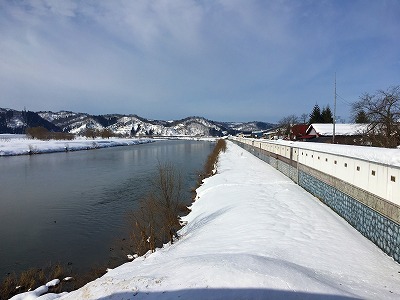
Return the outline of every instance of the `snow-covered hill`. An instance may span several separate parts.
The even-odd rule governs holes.
[[[10,109],[4,109],[0,108],[0,133],[23,133],[27,127],[31,127],[42,126],[51,131],[61,131],[81,135],[88,129],[100,131],[107,129],[114,134],[125,136],[220,136],[237,133],[243,131],[254,131],[272,128],[273,124],[261,122],[238,122],[234,123],[210,121],[202,117],[190,117],[180,120],[167,121],[146,119],[135,115],[109,114],[105,115],[92,115],[85,113],[79,113],[68,111],[53,112],[49,111],[32,112],[18,111]]]

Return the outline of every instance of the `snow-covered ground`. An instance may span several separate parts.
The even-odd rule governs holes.
[[[220,156],[217,174],[205,180],[203,185],[197,190],[197,199],[192,205],[190,214],[182,219],[188,224],[180,231],[179,241],[112,270],[102,277],[69,294],[61,296],[62,300],[73,299],[319,299],[347,299],[352,298],[375,299],[400,299],[400,266],[321,202],[267,164],[228,141],[228,150]],[[46,294],[47,299],[59,296]]]
[[[20,155],[57,152],[73,151],[93,149],[110,147],[132,145],[151,142],[154,140],[150,139],[141,139],[135,138],[129,139],[121,138],[99,139],[101,138],[93,139],[79,138],[72,140],[53,140],[45,141],[32,139],[28,138],[24,135],[20,135],[0,134],[0,156]]]

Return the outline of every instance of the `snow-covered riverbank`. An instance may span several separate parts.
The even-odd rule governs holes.
[[[34,154],[58,152],[74,151],[95,149],[119,146],[125,146],[146,143],[152,142],[155,140],[146,138],[141,139],[137,138],[131,138],[129,139],[121,138],[99,139],[101,138],[93,139],[79,138],[72,140],[53,140],[45,141],[32,139],[28,138],[24,135],[16,135],[0,134],[0,156],[6,156],[21,155]]]
[[[220,156],[217,175],[207,179],[197,191],[197,199],[192,206],[190,214],[183,219],[188,224],[178,233],[182,236],[179,241],[110,271],[105,275],[78,290],[62,296],[62,299],[261,299],[343,299],[353,298],[374,299],[400,299],[400,266],[331,210],[279,172],[229,141],[227,152]],[[59,295],[44,295],[48,299]]]

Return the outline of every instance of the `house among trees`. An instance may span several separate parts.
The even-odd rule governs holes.
[[[368,127],[368,124],[347,123],[349,124],[335,124],[335,143],[341,144],[358,145],[362,143],[362,138]],[[301,139],[316,142],[331,143],[333,136],[333,123],[313,123],[307,128],[306,133]]]
[[[276,128],[274,129],[273,129],[263,133],[263,137],[264,139],[275,140],[282,139],[285,137],[282,134],[282,129],[280,128]]]
[[[385,90],[379,90],[373,94],[367,93],[360,97],[360,100],[352,104],[352,119],[355,123],[348,124],[338,123],[335,124],[335,143],[354,145],[365,145],[377,147],[396,148],[400,148],[400,85],[390,87]],[[278,139],[307,141],[333,143],[333,116],[329,104],[321,108],[316,102],[307,121],[307,114],[303,113],[300,117],[292,114],[283,118],[278,122],[277,127],[263,134],[263,137],[267,139]],[[308,125],[300,125],[306,123],[308,120]]]

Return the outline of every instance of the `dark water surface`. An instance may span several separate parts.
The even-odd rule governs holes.
[[[16,272],[32,267],[39,267],[52,263],[72,264],[75,269],[84,271],[97,264],[103,264],[111,257],[110,249],[114,241],[126,235],[127,229],[126,213],[134,209],[137,202],[151,187],[151,178],[156,174],[158,163],[172,163],[182,174],[185,179],[185,191],[190,204],[190,189],[195,186],[197,176],[213,146],[210,142],[194,141],[157,141],[155,143],[86,151],[0,158],[0,279],[10,272]]]

